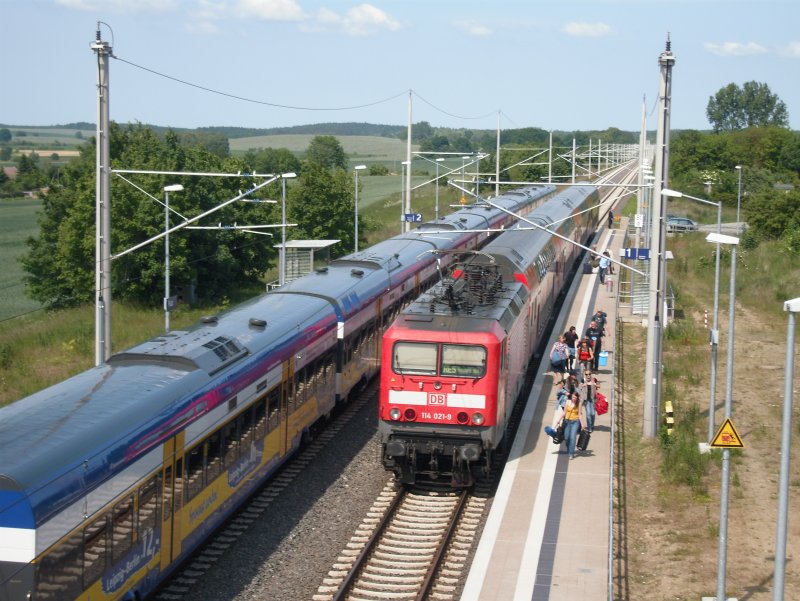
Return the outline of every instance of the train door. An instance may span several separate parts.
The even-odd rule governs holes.
[[[183,460],[184,432],[180,433],[164,442],[162,480],[161,567],[164,571],[180,554],[182,533],[180,518],[180,510],[183,504]]]

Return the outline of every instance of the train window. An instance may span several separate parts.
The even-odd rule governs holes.
[[[205,444],[206,462],[206,482],[210,483],[219,476],[222,470],[222,444],[220,431],[216,431],[209,436]]]
[[[173,486],[172,477],[172,466],[167,466],[164,471],[163,492],[163,517],[164,521],[168,520],[172,514],[172,501],[171,503]]]
[[[224,464],[226,468],[232,466],[236,459],[237,455],[237,444],[238,440],[236,428],[236,421],[231,421],[222,428],[224,451]]]
[[[183,472],[183,457],[177,459],[175,465],[174,492],[175,490],[174,501],[174,511],[178,512],[183,505],[183,485],[184,481]]]
[[[250,447],[253,440],[254,432],[253,412],[252,407],[243,412],[240,417],[241,422],[240,426],[241,438],[241,445],[242,453],[245,454],[250,452]]]
[[[437,361],[437,343],[395,342],[393,350],[393,369],[395,373],[402,374],[432,375],[436,375]]]
[[[267,421],[266,400],[264,396],[255,404],[255,415],[254,413],[255,426],[254,435],[256,440],[260,440],[265,437],[267,429]]]
[[[107,545],[106,534],[107,530],[106,521],[106,516],[104,515],[85,528],[84,533],[84,581],[83,586],[88,588],[89,585],[102,575],[106,567],[106,555]]]
[[[441,356],[441,375],[446,376],[455,376],[476,378],[484,376],[486,372],[486,366],[487,352],[484,347],[476,345],[457,345],[443,344]]]
[[[273,431],[278,427],[280,420],[280,410],[281,394],[280,396],[281,387],[277,385],[268,395],[268,431]]]
[[[117,504],[113,510],[112,525],[112,535],[111,562],[115,563],[125,556],[130,550],[132,545],[133,527],[133,496],[124,499]]]
[[[158,517],[158,476],[156,475],[141,487],[139,491],[138,514],[138,536],[139,540],[143,539],[146,533],[155,529]]]
[[[82,590],[82,570],[81,566],[82,532],[77,532],[59,545],[44,557],[38,565],[36,599],[72,599],[78,597]]]
[[[201,444],[191,449],[186,459],[187,475],[187,483],[186,487],[187,497],[187,501],[193,498],[204,488],[203,475],[203,445]],[[168,484],[165,481],[165,486]]]

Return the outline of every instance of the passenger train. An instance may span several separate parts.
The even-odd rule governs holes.
[[[332,410],[379,367],[381,334],[402,308],[436,280],[437,260],[425,250],[473,249],[485,243],[488,234],[479,231],[509,225],[515,219],[494,207],[472,206],[351,255],[218,316],[209,317],[187,331],[173,331],[113,356],[104,364],[0,409],[0,601],[142,599],[155,590],[170,573],[307,439]],[[524,213],[555,194],[554,186],[529,186],[493,199],[509,211]]]
[[[383,335],[379,406],[379,432],[384,466],[404,485],[422,481],[439,481],[454,487],[472,486],[477,475],[487,473],[494,453],[505,438],[508,421],[522,387],[529,359],[546,334],[545,327],[554,311],[557,297],[569,281],[568,277],[582,249],[546,231],[521,224],[498,237],[476,253],[459,253],[463,259],[451,264],[451,275],[405,309]],[[597,187],[570,187],[539,207],[528,218],[534,223],[584,246],[596,230],[599,212]]]

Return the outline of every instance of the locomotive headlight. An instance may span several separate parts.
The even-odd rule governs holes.
[[[411,408],[407,408],[404,413],[404,416],[407,421],[412,421],[416,420],[416,412],[415,410]]]
[[[401,410],[395,407],[390,410],[389,415],[391,419],[395,421],[399,420],[401,416]]]
[[[440,390],[442,386],[441,382],[437,381],[435,381],[433,385],[435,390]]]
[[[484,417],[481,413],[475,412],[472,417],[472,420],[474,424],[479,426],[483,424],[484,422]]]

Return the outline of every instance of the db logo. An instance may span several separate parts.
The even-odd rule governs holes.
[[[446,393],[428,393],[428,405],[439,405],[444,406],[446,403]]]

